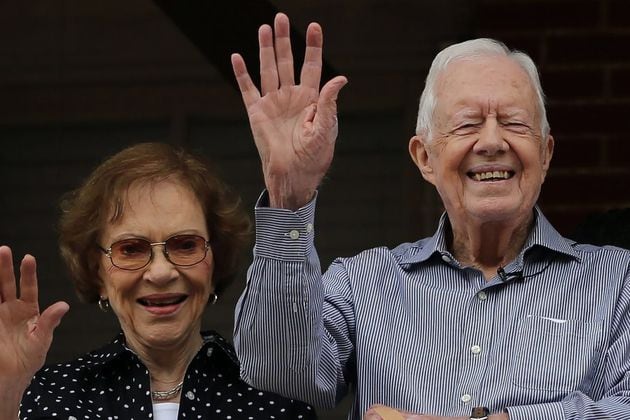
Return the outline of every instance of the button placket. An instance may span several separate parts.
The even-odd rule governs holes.
[[[477,290],[472,290],[468,303],[468,307],[464,332],[462,354],[463,359],[462,370],[460,377],[460,403],[467,404],[472,403],[483,379],[483,373],[488,362],[486,351],[491,338],[494,313],[492,309],[494,302],[489,290],[478,290],[479,286],[483,284],[480,277],[481,273],[476,270],[471,270],[466,277],[470,285],[477,285]]]

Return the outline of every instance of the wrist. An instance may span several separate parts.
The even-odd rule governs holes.
[[[23,393],[22,389],[12,384],[7,385],[1,384],[0,387],[0,420],[17,420],[19,409]]]
[[[471,411],[471,416],[470,414],[469,420],[489,420],[489,417],[490,413],[488,408],[487,407],[483,407],[479,406],[481,407],[473,407]]]
[[[274,208],[278,208],[296,211],[308,204],[313,198],[315,194],[314,191],[309,192],[305,193],[293,194],[282,194],[269,190],[269,207]]]

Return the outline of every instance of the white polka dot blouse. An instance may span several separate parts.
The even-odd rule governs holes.
[[[70,362],[47,366],[41,369],[32,380],[22,399],[19,419],[24,420],[57,418],[66,419],[116,419],[125,420],[153,418],[150,388],[149,372],[136,355],[124,345],[124,336],[121,332],[112,342],[99,350],[89,353]],[[204,344],[187,369],[180,398],[178,419],[292,419],[317,419],[315,411],[304,403],[252,388],[240,379],[238,362],[232,347],[217,332],[203,332]]]

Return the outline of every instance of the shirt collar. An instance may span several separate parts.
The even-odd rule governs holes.
[[[132,355],[137,358],[136,353],[127,346],[124,334],[121,331],[112,341],[99,349],[91,352],[87,356],[83,356],[84,362],[94,365],[99,365],[106,364],[116,359]],[[211,347],[218,349],[228,357],[234,364],[238,365],[238,360],[230,344],[228,344],[222,336],[214,331],[206,331],[201,333],[204,343],[200,351],[206,353],[208,348]]]
[[[522,263],[524,254],[531,249],[538,247],[542,247],[560,254],[563,254],[579,261],[580,257],[574,249],[573,246],[575,242],[562,237],[545,217],[539,207],[535,205],[534,210],[534,225],[530,232],[523,248],[516,259]],[[437,229],[433,236],[419,241],[415,243],[400,257],[400,264],[411,264],[424,262],[435,254],[444,255],[454,259],[449,250],[447,244],[447,239],[451,228],[447,213],[445,211],[440,218]]]
[[[530,233],[523,249],[522,254],[537,246],[545,248],[560,254],[563,254],[578,261],[581,259],[574,248],[575,241],[564,238],[551,224],[546,218],[538,206],[535,206],[534,211],[535,220],[534,227]]]

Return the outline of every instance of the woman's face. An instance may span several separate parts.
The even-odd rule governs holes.
[[[213,255],[210,247],[203,261],[191,266],[176,266],[165,257],[163,245],[154,245],[152,249],[153,257],[146,267],[131,271],[116,267],[104,252],[100,258],[98,274],[102,282],[101,297],[109,300],[111,308],[116,315],[131,348],[166,349],[198,340],[202,315],[210,294],[213,290],[212,277],[214,266]],[[209,234],[202,206],[190,190],[174,180],[166,180],[151,184],[132,185],[127,192],[122,217],[104,228],[98,245],[107,250],[114,242],[132,238],[143,239],[151,243],[164,241],[176,235],[198,235],[209,241]]]

